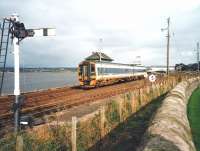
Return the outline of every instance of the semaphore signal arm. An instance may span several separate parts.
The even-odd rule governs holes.
[[[30,29],[26,29],[24,23],[17,21],[11,18],[6,18],[6,20],[11,22],[12,24],[11,29],[10,27],[10,32],[12,35],[13,36],[10,38],[14,38],[14,37],[18,38],[18,42],[19,42],[25,38],[29,37],[33,37],[50,36],[54,36],[56,35],[56,31],[55,28],[42,28]]]

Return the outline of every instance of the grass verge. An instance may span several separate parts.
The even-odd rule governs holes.
[[[200,88],[197,88],[193,93],[189,100],[188,107],[188,117],[190,124],[192,132],[193,138],[193,140],[195,144],[197,151],[200,151],[200,119],[199,121],[200,113]]]

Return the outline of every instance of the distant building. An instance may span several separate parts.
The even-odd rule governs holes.
[[[197,71],[198,69],[198,63],[188,64],[188,65],[181,63],[180,64],[176,64],[175,66],[175,70],[178,71]],[[200,62],[199,63],[200,65]]]
[[[167,67],[166,66],[158,65],[156,66],[148,66],[147,69],[148,67],[148,72],[153,72],[166,73],[167,69]],[[175,67],[173,66],[169,66],[169,71],[174,71],[175,69]]]

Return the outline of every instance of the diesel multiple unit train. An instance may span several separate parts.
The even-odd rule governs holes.
[[[121,81],[126,81],[140,79],[145,78],[148,76],[147,73],[146,68],[142,66],[136,66],[125,64],[114,63],[110,62],[98,61],[90,61],[84,60],[86,61],[81,62],[78,67],[78,74],[79,78],[80,86],[86,86],[93,87],[111,84],[114,83]]]

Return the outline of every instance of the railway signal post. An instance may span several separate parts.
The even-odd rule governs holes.
[[[19,48],[20,40],[21,42],[24,38],[38,36],[54,36],[55,34],[55,29],[53,28],[48,28],[30,29],[26,29],[23,23],[19,21],[19,17],[17,14],[13,14],[11,17],[7,18],[6,19],[6,20],[11,22],[11,28],[9,29],[10,31],[13,45],[14,53],[14,88],[15,102],[13,106],[14,114],[14,124],[15,132],[18,132],[20,129],[20,119],[21,121],[20,114],[21,104],[22,104],[20,100],[20,79],[19,81],[20,75],[20,64],[19,66],[20,59],[19,52]]]
[[[19,119],[20,109],[20,104],[19,99],[20,93],[19,74],[19,45],[18,38],[15,36],[13,36],[13,40],[14,56],[14,93],[15,97],[14,110],[14,120],[15,120],[14,122],[15,132],[17,132],[19,127],[19,121],[20,123]],[[18,14],[14,14],[12,17],[12,18],[14,22],[18,22],[19,20],[18,16],[16,15]]]

